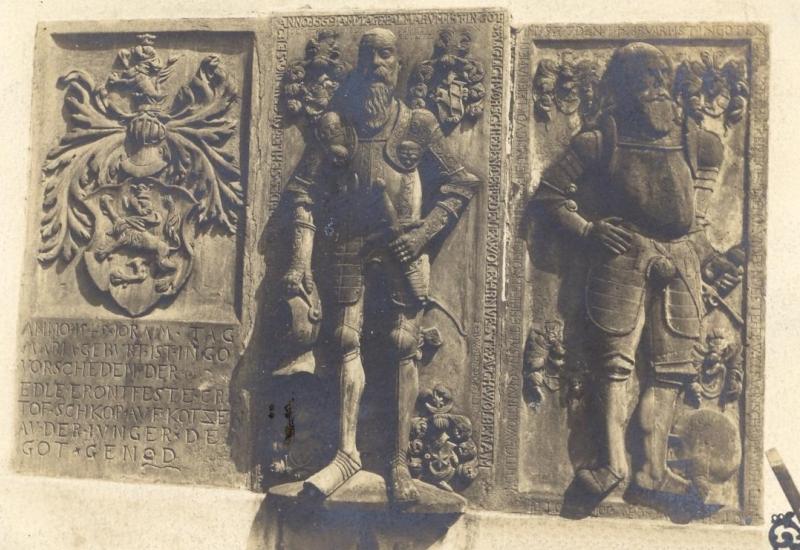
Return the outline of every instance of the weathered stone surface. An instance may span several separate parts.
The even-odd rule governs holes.
[[[248,302],[242,292],[250,130],[259,123],[251,108],[251,67],[256,41],[251,23],[227,22],[211,32],[199,32],[191,20],[176,24],[160,22],[126,25],[124,32],[106,23],[43,24],[37,41],[35,115],[28,254],[26,258],[18,346],[17,435],[16,468],[26,473],[243,487],[249,482],[248,394],[235,386],[235,373],[243,347],[242,319]]]
[[[503,405],[504,445],[497,472],[504,508],[581,517],[591,514],[747,523],[761,522],[764,274],[767,46],[763,27],[756,25],[533,26],[522,29],[517,39],[513,127],[509,249],[507,264]],[[664,124],[647,125],[649,113],[636,107],[647,94],[664,98]],[[677,197],[682,184],[687,198],[682,208]]]
[[[361,469],[386,477],[387,499],[403,503],[421,498],[410,476],[481,499],[491,484],[495,445],[495,400],[502,245],[503,148],[507,117],[508,31],[503,10],[477,10],[317,16],[291,15],[274,17],[275,70],[271,77],[270,179],[265,191],[268,220],[264,234],[267,271],[262,286],[263,313],[253,331],[262,336],[266,370],[276,373],[253,390],[255,410],[267,414],[256,420],[264,485],[307,478],[306,489],[334,498],[349,485],[338,486]],[[293,419],[287,433],[283,412]]]
[[[113,478],[119,480],[155,480],[180,483],[237,484],[240,477],[230,457],[229,439],[232,425],[237,421],[231,408],[228,385],[240,346],[237,325],[116,320],[112,321],[49,319],[32,319],[23,323],[20,335],[19,426],[18,468],[31,473]]]
[[[449,516],[476,508],[584,518],[591,515],[750,524],[761,522],[761,454],[766,136],[766,42],[760,26],[529,27],[516,34],[513,72],[507,14],[501,10],[282,15],[259,22],[137,22],[123,32],[113,24],[44,26],[38,45],[30,227],[18,348],[16,469],[33,474],[246,487],[266,491],[282,513],[301,506],[333,529],[351,513],[375,519],[395,535],[407,528],[407,515]],[[692,208],[671,216],[677,192],[655,197],[653,211],[667,226],[696,223],[719,254],[693,257],[689,227],[664,238],[626,206],[596,217],[582,195],[594,176],[605,177],[601,195],[623,181],[646,196],[665,181],[688,186]],[[654,86],[681,121],[665,133],[626,134],[625,120],[609,130],[608,114],[618,117],[636,82]],[[631,40],[656,63],[635,74],[610,97],[609,61]],[[634,264],[591,275],[587,264],[603,247]],[[644,318],[650,342],[634,337],[622,354],[595,349],[641,329]],[[417,542],[442,539],[450,520],[439,518]],[[277,519],[290,531],[302,526],[287,515]],[[639,312],[638,291],[656,306]],[[641,275],[634,284],[616,272]]]

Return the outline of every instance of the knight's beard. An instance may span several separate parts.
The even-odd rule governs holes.
[[[675,127],[677,118],[676,108],[672,101],[668,99],[657,99],[657,100],[641,102],[641,112],[644,123],[657,133],[662,134],[666,134]]]
[[[362,97],[361,106],[362,119],[366,126],[372,129],[376,129],[385,125],[388,121],[392,104],[394,88],[383,82],[373,82],[365,85]]]

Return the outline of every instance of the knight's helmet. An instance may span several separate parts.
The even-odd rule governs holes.
[[[313,348],[317,341],[322,317],[320,298],[315,286],[310,292],[301,288],[301,293],[282,301],[279,305],[277,314],[279,321],[279,325],[285,329],[281,340],[287,342],[293,352],[272,375],[277,376],[283,376],[301,373],[314,374],[316,367],[316,361]]]

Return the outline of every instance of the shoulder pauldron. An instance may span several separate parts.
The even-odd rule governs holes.
[[[715,179],[724,160],[724,148],[722,141],[718,135],[701,127],[692,121],[688,121],[684,136],[684,144],[687,160],[695,179]]]

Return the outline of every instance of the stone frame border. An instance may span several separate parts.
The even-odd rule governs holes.
[[[500,376],[507,381],[500,389],[501,415],[505,418],[503,456],[497,459],[495,476],[498,489],[491,500],[495,507],[503,503],[508,511],[557,515],[561,513],[561,496],[518,492],[519,421],[522,381],[518,366],[522,363],[526,249],[518,235],[526,201],[531,194],[529,137],[532,130],[531,48],[534,41],[575,41],[654,40],[716,42],[737,42],[749,48],[748,70],[751,89],[745,146],[747,162],[744,174],[746,238],[749,244],[746,278],[743,284],[746,321],[745,334],[745,369],[747,377],[742,415],[743,453],[739,509],[724,509],[702,522],[751,525],[763,523],[763,427],[766,258],[766,186],[767,170],[769,32],[767,25],[754,23],[592,24],[532,25],[512,29],[514,91],[512,96],[511,173],[506,207],[509,221],[506,238],[509,253],[506,266],[503,361]],[[607,503],[599,505],[592,515],[613,517],[658,519],[664,516],[650,509],[625,503]]]
[[[491,43],[490,62],[487,66],[487,79],[491,84],[487,90],[485,115],[489,121],[489,163],[485,188],[487,210],[481,214],[486,231],[478,246],[487,256],[480,269],[484,277],[482,297],[477,316],[482,320],[469,328],[470,369],[470,402],[474,405],[470,415],[475,423],[479,474],[475,484],[483,487],[483,495],[493,488],[494,478],[491,474],[497,455],[497,392],[502,342],[500,335],[504,259],[505,189],[508,181],[503,168],[507,161],[508,117],[511,90],[505,77],[509,75],[511,54],[510,20],[506,10],[497,8],[477,9],[471,10],[423,10],[384,12],[316,13],[275,13],[269,18],[273,39],[273,59],[267,87],[269,91],[269,106],[263,106],[268,114],[270,132],[265,191],[267,218],[273,213],[279,202],[281,191],[288,175],[284,163],[284,130],[281,126],[280,97],[282,80],[289,60],[287,56],[287,33],[295,29],[314,30],[325,28],[367,27],[385,25],[491,25]],[[485,502],[470,502],[483,507]]]
[[[260,180],[260,164],[257,160],[262,149],[261,137],[267,129],[260,105],[263,84],[260,75],[266,73],[266,62],[271,43],[267,17],[257,18],[207,18],[41,21],[37,24],[34,44],[31,109],[29,137],[28,179],[26,189],[26,210],[36,212],[26,220],[26,238],[38,237],[41,199],[41,163],[46,153],[44,134],[41,123],[46,102],[42,98],[43,94],[56,92],[55,83],[44,81],[47,49],[54,37],[103,35],[132,37],[144,32],[160,35],[238,35],[246,37],[246,44],[242,49],[244,71],[238,82],[242,101],[240,123],[246,120],[246,130],[241,134],[240,154],[244,200],[235,242],[237,253],[236,276],[239,288],[234,294],[233,311],[220,319],[200,319],[188,321],[211,326],[236,326],[237,347],[244,349],[252,328],[254,290],[258,267],[244,252],[253,248],[255,229],[253,213],[258,200],[253,185]],[[31,291],[38,264],[35,259],[35,249],[26,248],[23,257],[18,320],[44,320],[52,318],[33,309],[34,295]],[[188,323],[180,319],[150,319],[146,316],[138,319],[123,318],[129,322]],[[240,471],[241,481],[234,487],[243,489],[252,486],[252,470]],[[204,487],[219,487],[219,485],[184,482],[180,484]],[[250,425],[245,421],[242,430],[242,437],[249,437]],[[41,475],[79,479],[75,476],[36,473]],[[16,427],[21,419],[18,411],[12,419]],[[15,356],[20,357],[21,344],[18,338]],[[241,355],[234,359],[233,373],[238,367]],[[85,479],[109,479],[102,476],[90,476]],[[16,474],[29,475],[15,467]],[[17,370],[14,380],[19,381],[20,374]],[[69,317],[74,321],[82,317]]]

